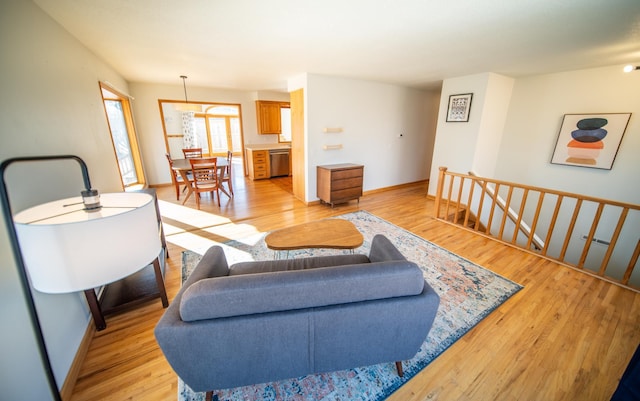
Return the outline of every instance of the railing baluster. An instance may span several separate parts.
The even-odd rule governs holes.
[[[498,194],[499,192],[500,184],[496,184],[496,185],[493,191],[492,202],[492,204],[489,218],[487,226],[485,232],[486,234],[490,234],[490,230],[491,228],[494,215],[495,209],[497,205]]]
[[[595,216],[587,239],[577,266],[579,268],[584,268],[584,263],[586,259],[597,228],[604,206],[605,205],[600,202]]]
[[[574,208],[574,212],[566,234],[562,249],[558,260],[564,261],[565,259],[567,248],[573,232],[582,203],[582,199],[577,199],[576,205]]]
[[[462,177],[460,177],[460,187],[458,193],[457,202],[456,215],[456,219],[455,223],[458,224],[461,202],[464,185],[466,181],[466,178]]]
[[[540,193],[538,202],[536,210],[531,227],[530,226],[530,231],[527,243],[527,249],[530,249],[533,239],[535,235],[535,231],[539,217],[545,193],[541,191]]]
[[[622,211],[617,225],[607,249],[607,251],[604,257],[598,273],[600,276],[604,276],[609,262],[614,250],[621,231],[629,211],[629,207],[625,207]]]
[[[628,284],[629,280],[640,255],[640,240],[638,240],[633,254],[631,258],[629,263],[622,280],[622,284]]]
[[[503,241],[503,235],[506,222],[506,220],[509,214],[510,206],[511,201],[514,187],[513,186],[509,186],[508,194],[504,209],[503,216],[499,233],[498,238]]]
[[[467,207],[465,212],[464,225],[466,227],[468,227],[468,223],[470,214],[470,210],[474,191],[474,189],[476,185],[476,180],[473,178],[471,178],[471,185],[468,199],[467,203]]]
[[[564,197],[563,195],[558,195],[556,202],[556,204],[553,215],[551,219],[547,235],[544,241],[544,246],[542,250],[542,255],[546,256],[553,233],[557,219],[561,206],[562,201]]]
[[[474,227],[475,230],[479,230],[480,225],[483,206],[484,200],[486,193],[486,185],[487,185],[486,181],[482,181],[482,188],[478,209],[478,211],[476,215],[476,219]]]
[[[515,226],[514,233],[511,243],[516,245],[517,241],[517,237],[519,233],[519,228],[521,227],[522,221],[522,216],[524,211],[528,196],[529,190],[528,188],[525,188],[523,193],[523,197],[522,197],[520,209],[519,209],[517,221]]]
[[[451,175],[450,177],[449,184],[449,188],[446,205],[444,217],[448,220],[449,216],[449,210],[451,201],[451,197],[454,184],[455,176]]]

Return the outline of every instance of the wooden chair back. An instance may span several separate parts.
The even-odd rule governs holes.
[[[211,193],[213,197],[213,192],[215,191],[218,198],[218,206],[220,206],[219,185],[219,179],[217,169],[217,157],[212,157],[210,158],[205,158],[189,159],[192,168],[193,180],[193,191],[195,194],[197,208],[200,209],[200,193]]]
[[[202,148],[184,148],[182,149],[184,156],[185,159],[198,158],[202,158]]]

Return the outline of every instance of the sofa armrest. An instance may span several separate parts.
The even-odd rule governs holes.
[[[372,263],[376,262],[391,261],[402,261],[407,260],[394,245],[384,235],[378,234],[373,237],[370,249],[369,258]]]
[[[206,278],[221,277],[229,275],[229,267],[222,247],[218,246],[211,246],[205,253],[199,262],[190,274],[188,278],[182,286],[182,293],[191,285],[196,282]]]

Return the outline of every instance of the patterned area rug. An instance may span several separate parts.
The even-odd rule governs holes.
[[[364,210],[335,217],[352,221],[364,236],[364,244],[354,252],[367,254],[374,235],[380,233],[390,239],[407,259],[416,263],[424,270],[424,277],[441,297],[441,303],[432,328],[424,343],[413,359],[403,362],[405,375],[401,378],[397,374],[394,363],[382,364],[329,373],[305,376],[294,379],[217,391],[213,400],[263,401],[270,400],[330,401],[343,400],[383,400],[414,376],[497,307],[523,287],[427,241]],[[265,246],[263,232],[259,237],[222,244],[230,264],[240,261],[273,259],[274,253]],[[195,393],[179,379],[178,401],[204,401],[204,393]],[[200,255],[186,250],[183,254],[183,281],[200,259]],[[349,251],[316,249],[291,251],[288,257],[301,257],[334,254]]]

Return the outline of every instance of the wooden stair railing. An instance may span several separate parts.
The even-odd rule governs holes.
[[[573,268],[634,290],[640,290],[640,270],[634,276],[634,270],[640,257],[640,205],[631,204],[537,187],[463,174],[448,172],[446,167],[440,167],[435,198],[435,215],[437,219],[459,226]]]

